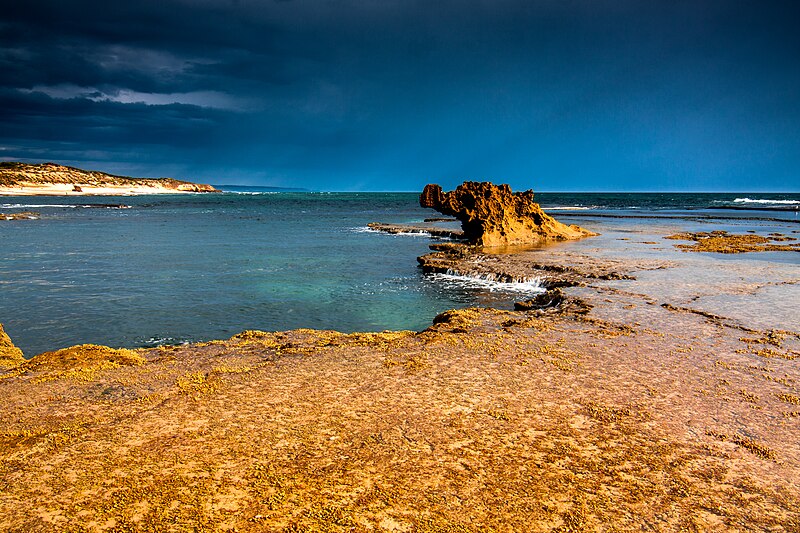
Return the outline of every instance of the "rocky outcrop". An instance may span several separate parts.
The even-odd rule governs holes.
[[[575,225],[565,225],[544,213],[538,204],[533,201],[534,193],[530,190],[519,193],[513,193],[508,185],[495,185],[489,182],[464,182],[453,191],[445,193],[439,185],[427,184],[420,197],[420,205],[457,218],[462,224],[465,238],[472,244],[488,247],[535,244],[552,241],[558,241],[582,238],[596,234]]]
[[[11,368],[25,362],[22,351],[15,346],[4,330],[2,324],[0,324],[0,368]]]

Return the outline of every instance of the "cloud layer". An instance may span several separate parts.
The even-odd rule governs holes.
[[[56,161],[119,173],[161,175],[221,183],[285,185],[337,190],[415,190],[430,180],[450,185],[467,178],[487,178],[542,190],[796,189],[800,186],[800,39],[795,27],[798,11],[791,2],[681,1],[673,2],[517,0],[424,2],[403,0],[359,1],[221,1],[63,2],[30,0],[5,9],[0,34],[0,158]]]

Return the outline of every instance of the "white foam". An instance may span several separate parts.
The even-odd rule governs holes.
[[[381,230],[368,227],[355,227],[350,230],[355,233],[379,233],[384,235],[393,236],[430,237],[434,236],[428,232],[422,231],[411,231],[389,232]],[[445,239],[445,237],[436,237],[438,238]]]
[[[130,209],[132,206],[104,205],[97,204],[93,205],[85,204],[84,205],[80,204],[10,204],[6,203],[4,204],[0,204],[0,209],[36,208],[63,208],[67,209],[82,208],[103,208],[126,209]]]
[[[751,198],[736,198],[733,203],[744,203],[767,204],[771,204],[794,205],[800,205],[800,201],[796,200],[778,200],[756,199],[749,199]]]
[[[551,210],[586,210],[595,209],[597,206],[553,206],[549,207],[542,207],[542,209],[546,211]]]
[[[498,281],[495,276],[491,274],[477,275],[464,275],[456,273],[451,270],[446,273],[438,273],[430,274],[429,277],[443,286],[449,288],[464,289],[462,288],[487,290],[490,292],[499,292],[512,293],[526,295],[533,295],[540,294],[546,291],[542,285],[543,279],[538,277],[514,282]]]
[[[189,344],[189,340],[175,338],[171,337],[152,337],[142,342],[142,344],[147,345],[157,346],[166,345],[185,345]]]
[[[75,208],[81,206],[75,205],[53,204],[9,204],[0,204],[0,209],[32,208]]]
[[[222,192],[227,194],[248,195],[272,195],[281,194],[277,191],[236,191],[222,190]]]

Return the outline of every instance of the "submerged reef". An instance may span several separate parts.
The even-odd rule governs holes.
[[[472,244],[488,247],[535,244],[551,241],[572,240],[597,235],[576,225],[565,225],[546,214],[534,200],[534,193],[530,190],[514,193],[507,184],[498,185],[488,182],[475,182],[467,181],[458,186],[454,191],[444,193],[439,185],[427,184],[420,197],[420,205],[457,218],[461,222],[465,238]]]
[[[775,242],[796,241],[795,238],[776,233],[768,236],[763,236],[751,234],[730,234],[722,229],[710,232],[678,233],[663,238],[673,240],[695,241],[693,244],[675,244],[677,248],[683,251],[694,252],[713,252],[730,254],[737,253],[785,251],[800,251],[800,243],[792,242],[785,244],[777,244]]]

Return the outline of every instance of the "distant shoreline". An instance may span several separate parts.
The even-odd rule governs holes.
[[[1,162],[0,167],[0,196],[104,196],[166,194],[176,194],[198,192],[220,192],[215,187],[205,184],[200,184],[168,178],[136,178],[112,175],[102,172],[85,170],[53,163],[33,164],[14,162]]]
[[[101,186],[56,183],[50,184],[27,184],[12,186],[0,186],[0,196],[122,196],[164,194],[181,194],[207,192],[215,191],[186,190],[171,188],[160,185],[114,186],[109,185]],[[81,189],[76,191],[75,185]]]

